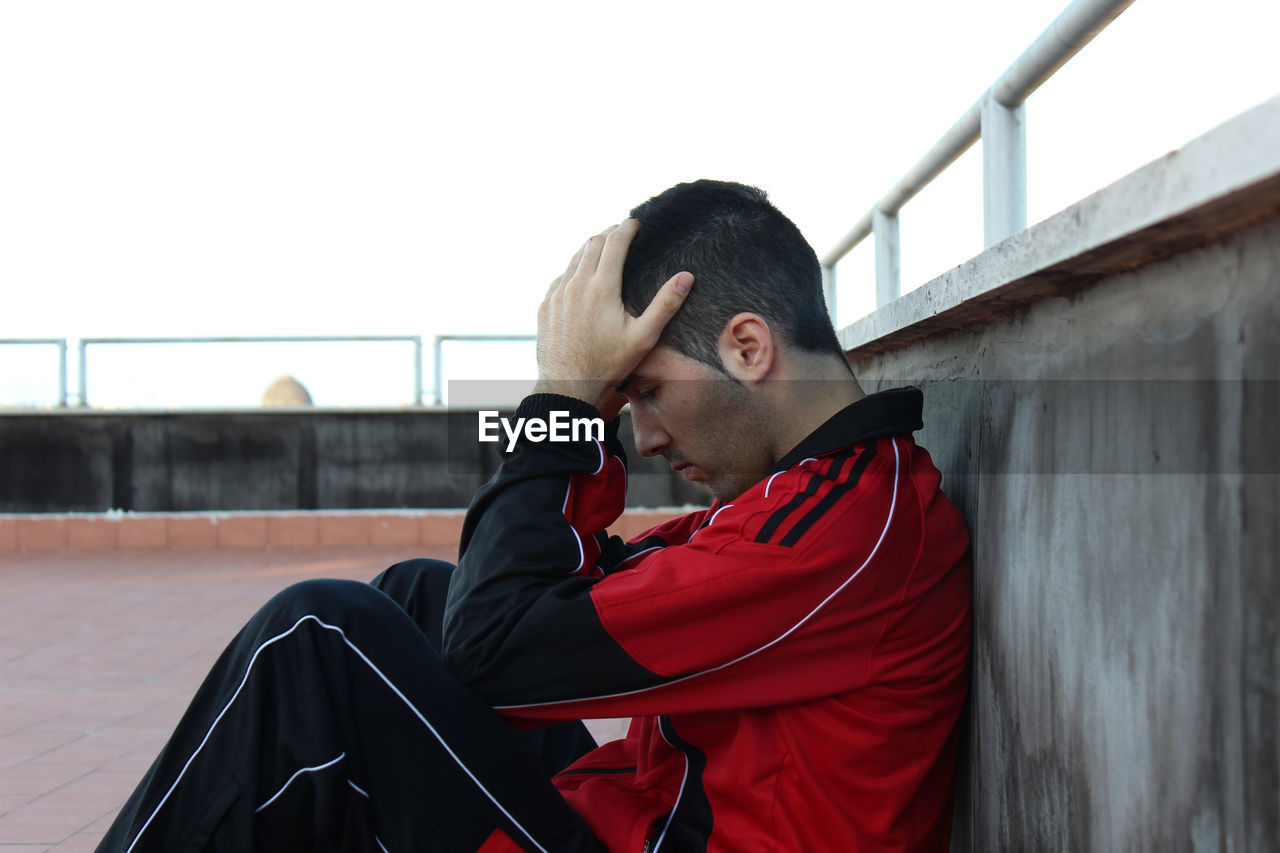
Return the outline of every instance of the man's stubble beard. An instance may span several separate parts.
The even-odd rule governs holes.
[[[737,382],[732,380],[717,384],[712,394],[714,406],[723,413],[712,439],[721,444],[730,463],[729,469],[714,481],[703,484],[713,497],[724,503],[732,501],[760,481],[775,461],[767,452],[763,430],[774,414],[751,393]]]

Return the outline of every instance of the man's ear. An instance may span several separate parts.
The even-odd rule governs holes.
[[[718,339],[718,350],[723,364],[728,373],[741,382],[750,383],[762,380],[772,369],[777,353],[775,339],[767,322],[755,313],[740,313],[731,318],[726,324]]]

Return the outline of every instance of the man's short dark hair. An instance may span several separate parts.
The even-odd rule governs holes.
[[[661,341],[686,356],[724,370],[715,343],[729,319],[739,312],[756,312],[768,322],[773,332],[798,349],[844,357],[825,305],[820,267],[816,254],[795,225],[767,200],[767,194],[758,188],[730,182],[701,180],[675,186],[632,209],[631,215],[643,224],[628,252],[623,275],[622,298],[629,311],[639,315],[668,278],[684,270],[695,275],[695,284],[681,309],[664,330]]]

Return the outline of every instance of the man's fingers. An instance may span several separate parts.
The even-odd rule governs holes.
[[[608,231],[604,233],[591,237],[584,245],[580,253],[580,260],[574,274],[589,279],[594,273],[599,263],[599,259],[604,247]]]
[[[551,281],[544,296],[544,302],[550,298],[560,285],[564,278],[562,274]]]
[[[548,293],[553,292],[564,283],[567,283],[576,272],[579,266],[583,254],[587,244],[583,244],[574,254],[564,272],[561,276],[554,280]]]
[[[654,297],[646,309],[635,321],[639,326],[650,348],[656,343],[665,327],[683,304],[694,283],[694,276],[688,272],[680,272],[667,281]]]
[[[621,274],[630,245],[640,227],[640,223],[634,219],[627,219],[609,231],[598,263],[597,272],[604,277],[609,284],[617,285],[616,289],[620,292],[621,286]]]

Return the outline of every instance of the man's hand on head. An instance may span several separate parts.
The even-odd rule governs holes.
[[[589,239],[574,256],[564,274],[553,281],[538,311],[537,357],[539,378],[534,393],[557,393],[587,401],[597,407],[606,421],[616,417],[624,401],[614,390],[654,348],[664,328],[683,303],[693,283],[692,273],[680,272],[664,283],[642,315],[634,317],[625,309],[621,295],[622,273],[627,251],[641,224],[632,218]]]

